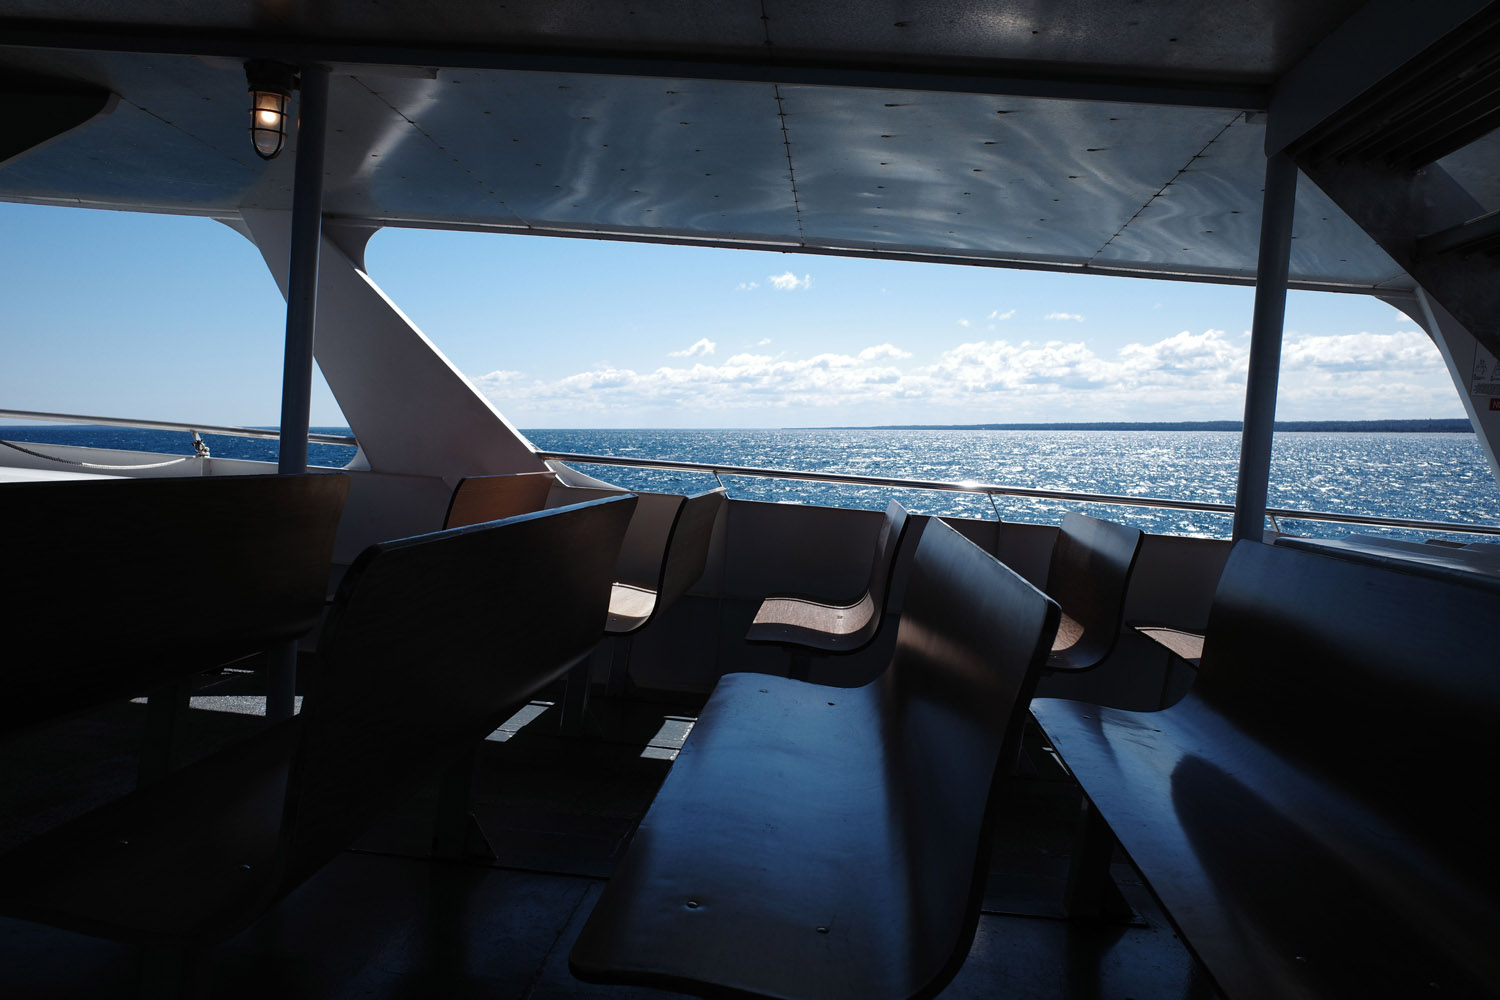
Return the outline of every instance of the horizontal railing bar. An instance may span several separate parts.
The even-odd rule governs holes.
[[[281,434],[277,430],[224,426],[205,424],[118,418],[19,410],[0,410],[0,418],[15,419],[36,419],[54,422],[147,429],[171,430],[264,439],[279,439]],[[308,442],[353,446],[357,447],[358,443],[354,436],[308,433]],[[4,434],[4,428],[0,428],[0,434]]]
[[[1153,497],[1140,497],[965,482],[938,481],[824,472],[812,472],[659,459],[645,459],[540,451],[537,456],[546,460],[669,471],[690,471],[703,473],[856,485],[971,493],[989,495],[1233,514],[1234,505]],[[1373,526],[1398,527],[1500,536],[1500,526],[1471,525],[1369,515],[1356,515],[1268,507],[1267,515],[1271,517]]]

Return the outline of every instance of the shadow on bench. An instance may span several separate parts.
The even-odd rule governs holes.
[[[861,688],[833,687],[762,674],[730,674],[721,679],[569,957],[573,974],[588,981],[633,983],[719,995],[879,999],[930,995],[950,980],[966,957],[978,919],[991,825],[1000,798],[991,793],[1015,751],[1029,697],[1057,626],[1057,606],[1007,568],[934,518],[919,543],[892,661],[880,677]]]
[[[1495,774],[1500,762],[1500,660],[1495,641],[1496,603],[1493,591],[1276,546],[1241,541],[1232,552],[1214,600],[1198,680],[1185,699],[1163,712],[1138,713],[1052,699],[1035,699],[1032,712],[1092,803],[1085,825],[1116,835],[1185,939],[1227,997],[1494,996],[1500,987],[1500,870],[1493,843],[1493,818],[1500,810]],[[1108,909],[1107,842],[1102,850],[1086,845],[1074,859],[1094,857],[1096,869],[1075,871],[1072,893],[1081,911]]]
[[[146,946],[142,992],[163,997],[190,991],[194,956],[242,928],[314,872],[420,784],[462,761],[509,713],[591,651],[601,632],[618,547],[635,501],[627,496],[374,545],[362,554],[344,578],[319,645],[319,669],[310,677],[302,714],[24,845],[0,861],[0,908],[7,914]]]

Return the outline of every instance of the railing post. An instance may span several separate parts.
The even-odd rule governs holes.
[[[1267,159],[1257,275],[1232,539],[1263,540],[1266,512],[1292,230],[1298,169],[1288,154],[1278,153]]]
[[[324,154],[328,96],[328,71],[325,67],[311,65],[302,67],[298,117],[288,281],[286,331],[278,460],[278,474],[293,474],[306,472],[320,243]],[[297,649],[295,640],[267,651],[267,719],[285,720],[293,715],[296,683]]]

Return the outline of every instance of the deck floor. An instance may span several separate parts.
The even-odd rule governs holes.
[[[691,727],[694,705],[650,700],[594,701],[587,738],[563,738],[557,731],[558,708],[542,698],[505,724],[486,744],[476,786],[476,815],[498,858],[493,862],[438,862],[428,856],[432,792],[418,794],[250,928],[214,951],[203,968],[203,995],[219,998],[582,998],[670,997],[651,989],[594,987],[571,978],[566,957],[612,867]],[[970,957],[944,998],[1211,998],[1216,993],[1122,858],[1113,871],[1137,915],[1129,924],[1068,922],[1058,909],[1079,802],[1078,790],[1032,733],[1027,748],[1033,767],[1006,790],[1012,803],[998,832],[984,909]],[[117,704],[0,746],[0,848],[129,787],[143,706]],[[133,948],[16,920],[0,919],[0,995],[21,999],[130,996],[137,961]],[[193,703],[195,753],[260,726],[253,675],[229,673],[207,679]],[[76,763],[78,746],[92,747],[87,763]]]

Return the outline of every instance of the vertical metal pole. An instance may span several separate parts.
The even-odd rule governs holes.
[[[1280,152],[1267,159],[1255,298],[1232,540],[1263,540],[1267,500],[1293,220],[1298,171],[1290,156]]]
[[[310,403],[320,243],[325,130],[327,115],[328,73],[324,67],[310,66],[302,68],[301,79],[288,280],[287,310],[278,470],[282,475],[307,471],[307,437],[310,421]]]
[[[328,71],[322,66],[304,66],[301,71],[288,281],[286,332],[278,462],[279,475],[306,472],[321,226],[324,153],[328,97]],[[293,716],[296,683],[297,651],[295,640],[267,650],[267,719],[280,720]]]

